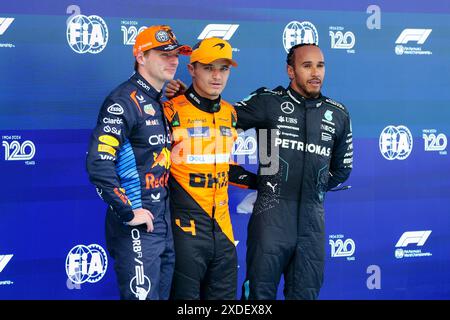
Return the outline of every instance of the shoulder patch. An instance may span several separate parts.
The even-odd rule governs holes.
[[[261,87],[259,88],[253,92],[251,93],[253,94],[257,94],[266,92],[266,90],[269,90],[265,87]]]
[[[171,122],[176,112],[174,108],[173,102],[170,99],[169,101],[165,101],[163,104],[163,107],[164,113],[169,122]]]
[[[335,101],[329,98],[325,98],[325,102],[341,110],[346,112],[346,110],[344,106],[342,104]]]
[[[178,112],[176,112],[173,117],[170,123],[172,127],[176,127],[180,126],[180,121],[179,117]]]
[[[264,87],[257,90],[256,92],[260,94],[267,94],[276,95],[280,96],[285,94],[284,89],[282,86],[279,86],[271,90],[267,88]]]
[[[284,95],[286,94],[286,90],[285,88],[281,86],[277,86],[277,87],[271,90],[271,92],[277,95]]]
[[[137,107],[141,115],[142,115],[142,110],[136,96],[137,92],[136,90],[134,91],[130,94],[131,101],[132,100]]]

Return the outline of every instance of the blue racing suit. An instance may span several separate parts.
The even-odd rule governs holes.
[[[106,217],[106,240],[109,253],[115,259],[115,269],[122,299],[167,299],[169,295],[174,265],[174,254],[167,186],[170,166],[170,147],[171,141],[170,132],[160,104],[161,93],[154,89],[139,73],[135,73],[132,77],[113,90],[105,100],[100,110],[96,126],[91,136],[86,165],[90,181],[97,187],[97,191],[101,198],[109,205]],[[146,232],[146,225],[134,226],[126,225],[134,218],[133,209],[145,208],[153,214],[154,231],[150,233]]]

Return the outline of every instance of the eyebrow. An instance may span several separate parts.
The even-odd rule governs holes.
[[[232,64],[222,64],[224,65],[220,65],[217,67],[228,67]],[[206,64],[203,66],[209,66],[213,67],[216,65],[212,64]]]
[[[313,63],[313,61],[312,61],[305,61],[300,64]],[[316,63],[321,64],[325,64],[325,61],[319,61]]]

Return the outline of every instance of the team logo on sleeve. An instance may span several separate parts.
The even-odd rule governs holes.
[[[324,118],[328,121],[332,121],[333,119],[333,112],[331,110],[327,110],[324,115]]]
[[[152,116],[153,116],[157,113],[156,112],[152,104],[148,104],[144,106],[144,112]]]
[[[124,111],[121,105],[117,103],[115,103],[107,108],[107,112],[114,115],[121,115],[125,112]]]
[[[164,147],[159,154],[155,152],[153,154],[154,159],[154,163],[152,164],[151,168],[158,166],[164,167],[165,169],[169,169],[171,164],[170,153],[170,151],[165,147]]]
[[[290,114],[294,112],[294,105],[290,102],[286,101],[288,102],[283,102],[280,106],[281,110],[286,114]]]
[[[190,127],[192,128],[187,128],[188,134],[189,137],[196,138],[205,138],[210,137],[210,132],[209,127]]]
[[[124,204],[129,204],[130,206],[132,205],[130,200],[128,198],[125,193],[126,192],[125,189],[121,188],[114,188],[114,192]]]
[[[113,156],[114,158],[116,155],[116,150],[112,147],[108,145],[104,144],[99,144],[98,147],[98,152],[102,152],[107,153]]]
[[[223,126],[220,126],[220,132],[222,136],[232,137],[232,133],[231,128]]]
[[[99,141],[106,144],[107,145],[114,147],[118,146],[119,145],[119,141],[114,137],[109,135],[102,135],[99,137]]]

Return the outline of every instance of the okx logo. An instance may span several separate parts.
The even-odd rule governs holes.
[[[380,151],[384,158],[388,160],[405,160],[410,154],[412,150],[413,146],[413,139],[412,135],[410,131],[407,127],[402,125],[396,126],[389,125],[383,129],[380,135],[379,141],[379,145]]]
[[[102,51],[107,45],[109,35],[107,26],[104,20],[99,16],[93,15],[89,16],[81,15],[75,15],[67,22],[67,41],[72,50],[80,54],[89,53],[96,54]]]
[[[83,245],[78,245],[72,248],[69,252],[66,259],[66,274],[71,281],[76,284],[81,284],[86,282],[95,283],[101,280],[106,272],[107,268],[107,256],[105,251],[99,244],[91,244],[87,246]]]

